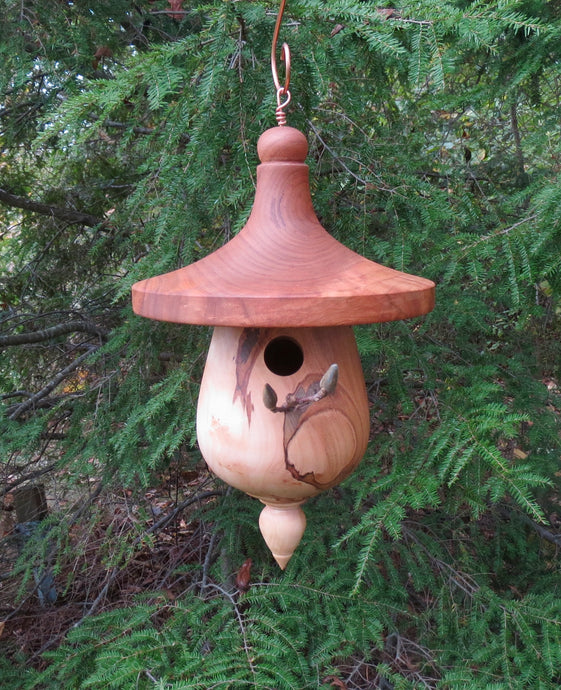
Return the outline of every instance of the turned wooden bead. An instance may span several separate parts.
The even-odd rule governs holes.
[[[305,135],[295,128],[285,126],[283,127],[275,127],[264,132],[260,137],[257,144],[257,150],[259,158],[262,163],[273,162],[291,162],[304,163],[308,152],[308,144]]]

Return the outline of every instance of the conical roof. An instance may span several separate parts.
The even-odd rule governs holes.
[[[212,254],[184,268],[138,282],[132,288],[133,309],[137,314],[154,319],[172,322],[218,326],[259,327],[290,327],[347,325],[397,320],[425,314],[434,307],[434,282],[398,271],[368,260],[339,243],[320,225],[313,208],[309,186],[308,166],[304,162],[307,152],[306,137],[292,127],[276,127],[265,132],[259,139],[258,152],[261,162],[257,169],[257,189],[253,208],[247,223],[237,236]]]

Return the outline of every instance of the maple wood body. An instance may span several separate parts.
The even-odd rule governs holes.
[[[259,499],[275,510],[264,512],[260,525],[265,539],[282,568],[301,538],[305,525],[303,514],[291,512],[305,500],[339,483],[353,471],[365,452],[369,434],[369,410],[361,365],[351,327],[250,329],[219,327],[214,332],[201,385],[197,414],[197,437],[202,454],[210,468],[227,483]],[[280,404],[289,397],[308,397],[318,391],[321,377],[332,364],[338,364],[339,376],[335,390],[316,402],[306,403],[287,412],[272,412],[263,402],[263,391],[267,383],[273,388]],[[270,343],[281,342],[285,339],[298,345],[302,354],[302,362],[296,372],[280,376],[268,367],[266,353]]]

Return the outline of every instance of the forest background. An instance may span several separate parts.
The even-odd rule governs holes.
[[[308,531],[284,574],[277,569],[256,528],[259,503],[211,477],[195,445],[194,414],[210,329],[152,322],[132,315],[129,292],[134,281],[186,265],[222,245],[242,228],[253,202],[257,137],[274,123],[275,98],[269,56],[278,3],[243,0],[0,1],[0,456],[2,523],[0,591],[0,673],[3,688],[431,688],[557,688],[561,686],[560,506],[561,206],[561,3],[542,0],[428,1],[293,0],[288,3],[281,38],[290,44],[293,60],[289,123],[306,133],[315,210],[324,226],[345,244],[374,261],[436,281],[437,308],[425,318],[356,328],[371,406],[372,432],[367,455],[352,478],[307,504]],[[18,501],[24,495],[41,501],[44,488],[48,511],[38,520],[23,520]],[[249,586],[240,567],[252,558]]]

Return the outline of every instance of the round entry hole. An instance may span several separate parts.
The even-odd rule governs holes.
[[[281,336],[272,340],[266,347],[264,353],[264,358],[267,368],[273,373],[280,376],[288,376],[297,372],[302,366],[304,357],[302,349],[298,343],[293,339],[285,336]]]

